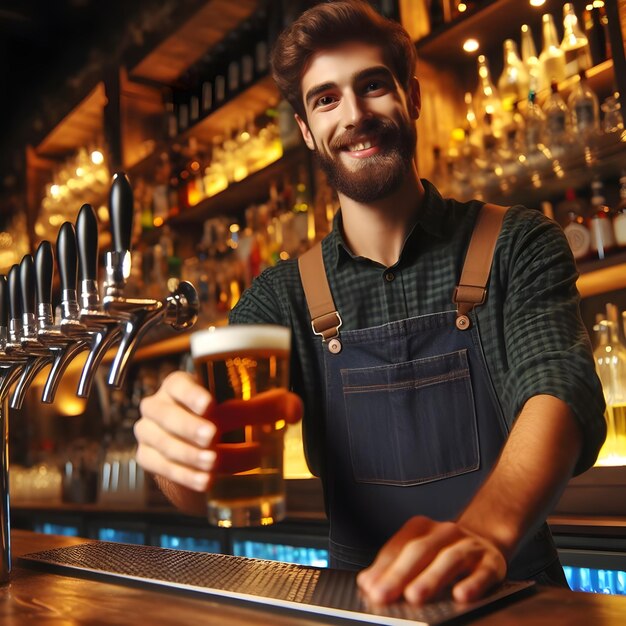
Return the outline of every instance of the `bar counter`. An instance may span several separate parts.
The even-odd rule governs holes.
[[[222,626],[266,626],[270,624],[278,626],[312,626],[316,624],[339,624],[337,620],[319,618],[293,612],[275,611],[255,605],[225,601],[173,591],[148,589],[123,583],[115,584],[67,575],[60,575],[33,570],[16,563],[17,557],[27,553],[85,543],[85,539],[46,535],[15,529],[12,533],[12,544],[14,564],[10,583],[0,587],[0,623],[4,626],[31,626],[35,624],[117,624],[144,623],[154,626],[175,624],[180,625],[214,624]],[[493,612],[466,619],[463,623],[481,626],[553,626],[558,623],[573,626],[585,626],[600,624],[604,626],[623,626],[626,619],[626,597],[569,592],[559,589],[538,588],[535,592],[523,598],[496,608]]]

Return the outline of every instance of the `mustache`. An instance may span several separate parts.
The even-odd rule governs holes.
[[[399,129],[397,125],[392,121],[387,119],[371,118],[366,118],[357,126],[347,130],[339,136],[333,139],[329,144],[329,148],[334,151],[338,151],[356,143],[361,140],[364,136],[376,138],[379,142],[384,143],[397,136]]]

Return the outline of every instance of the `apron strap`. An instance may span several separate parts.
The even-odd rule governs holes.
[[[298,258],[298,265],[301,279],[310,315],[312,327],[314,334],[321,336],[323,342],[333,354],[341,351],[341,343],[338,338],[342,320],[336,308],[329,286],[323,259],[321,242],[317,242],[314,246]]]
[[[480,209],[466,254],[459,282],[454,291],[453,301],[457,306],[456,326],[460,331],[469,328],[470,324],[468,313],[477,305],[483,304],[486,298],[487,286],[496,243],[499,236],[503,220],[508,207],[486,203]]]

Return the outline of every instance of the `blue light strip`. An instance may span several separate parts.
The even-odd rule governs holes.
[[[583,567],[562,566],[568,583],[572,591],[577,591],[606,594],[621,595],[626,595],[626,572],[613,570],[595,569]]]

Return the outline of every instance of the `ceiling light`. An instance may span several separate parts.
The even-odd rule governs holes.
[[[463,44],[463,50],[468,53],[476,52],[479,48],[479,43],[476,39],[472,38],[468,38]]]

